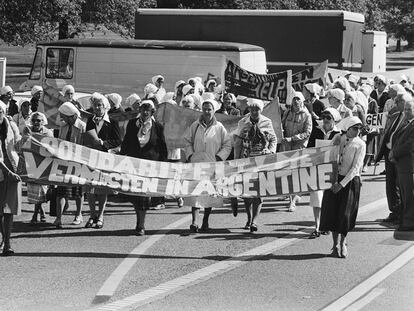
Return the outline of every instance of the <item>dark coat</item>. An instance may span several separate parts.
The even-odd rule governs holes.
[[[403,173],[414,173],[414,120],[410,124],[404,127],[396,132],[393,137],[397,137],[394,143],[394,138],[393,140],[392,153],[395,160],[395,164],[398,172]]]
[[[125,136],[122,142],[120,154],[143,159],[158,161],[166,161],[168,153],[165,141],[164,132],[163,126],[159,123],[153,120],[152,119],[153,125],[152,123],[150,138],[148,142],[145,146],[141,147],[137,136],[139,128],[136,124],[138,117],[129,121],[127,125]]]
[[[318,139],[321,140],[324,140],[324,134],[322,130],[318,127],[313,127],[308,143],[307,147],[309,148],[311,147],[315,147],[317,138]],[[329,136],[329,140],[332,140],[335,135],[341,132],[333,130],[330,134]]]
[[[391,134],[391,130],[392,126],[400,114],[400,112],[397,112],[389,116],[385,126],[384,133],[381,137],[380,146],[376,157],[375,162],[379,162],[385,154],[386,148],[386,144],[389,140]],[[401,112],[401,118],[403,118],[404,117]]]
[[[104,122],[98,136],[103,142],[102,151],[107,151],[114,148],[118,147],[121,143],[120,129],[118,123],[109,117],[110,122],[104,121]],[[89,131],[96,128],[96,124],[93,120],[93,116],[87,120],[86,131]]]
[[[17,104],[16,100],[12,99],[9,104],[8,113],[6,113],[10,116],[14,116],[14,115],[19,113],[19,108]]]
[[[383,113],[384,105],[385,107],[385,102],[390,98],[387,92],[385,90],[382,94],[382,95],[378,101],[378,98],[376,90],[373,90],[370,95],[371,98],[375,100],[377,100],[376,101],[378,105],[380,114],[382,111]]]

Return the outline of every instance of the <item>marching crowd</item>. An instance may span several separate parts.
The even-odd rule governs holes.
[[[390,213],[384,221],[399,223],[399,230],[414,230],[414,184],[413,180],[414,134],[414,104],[412,88],[408,77],[401,77],[401,81],[389,81],[383,76],[379,75],[364,82],[356,75],[348,74],[325,88],[315,83],[307,83],[301,92],[295,91],[290,102],[282,105],[278,102],[265,103],[260,99],[247,98],[228,93],[213,79],[203,83],[200,77],[177,81],[173,91],[164,90],[164,76],[157,75],[145,86],[142,99],[138,94],[132,94],[123,101],[119,94],[113,93],[104,95],[96,92],[91,95],[88,110],[74,99],[75,89],[70,85],[63,86],[62,93],[64,99],[58,109],[62,121],[58,133],[58,138],[105,152],[110,152],[137,158],[159,161],[211,162],[250,157],[279,152],[314,147],[324,140],[331,144],[339,146],[338,179],[330,190],[310,192],[310,205],[314,209],[315,229],[309,237],[314,238],[332,233],[333,244],[332,255],[344,258],[348,255],[346,236],[354,228],[358,210],[361,185],[360,174],[369,166],[385,158],[386,191]],[[48,120],[40,108],[43,94],[42,86],[34,86],[31,92],[32,98],[22,99],[17,102],[13,99],[14,92],[8,85],[0,89],[0,230],[2,234],[1,244],[3,255],[13,255],[10,240],[14,215],[19,215],[21,206],[21,180],[18,174],[20,145],[33,134],[53,137],[53,131],[47,128]],[[28,202],[35,205],[31,224],[47,221],[42,204],[52,197],[56,206],[56,218],[53,225],[62,229],[62,213],[68,208],[68,200],[76,200],[76,213],[73,224],[79,225],[83,222],[82,213],[83,199],[87,199],[91,217],[85,222],[85,227],[100,229],[104,227],[104,213],[108,195],[114,193],[108,188],[59,186],[52,187],[27,182]],[[184,137],[185,149],[167,149],[163,126],[153,117],[159,104],[165,102],[200,111],[200,118],[191,124]],[[178,207],[191,206],[192,220],[190,232],[209,231],[209,217],[213,208],[223,207],[223,197],[200,197],[177,198]],[[148,208],[164,208],[164,197],[128,196],[136,211],[136,231],[138,235],[145,235],[145,219]],[[247,220],[245,229],[254,232],[258,230],[258,219],[262,205],[262,198],[244,198]],[[283,139],[278,142],[272,121],[262,113],[266,104],[279,104],[282,112],[282,125]],[[365,115],[388,112],[387,122],[384,130],[375,130],[366,125]],[[218,113],[240,116],[236,133],[232,138],[223,125],[216,117]],[[127,110],[137,111],[137,117],[129,120],[125,130],[110,116],[114,113]],[[289,198],[288,211],[295,211],[297,203],[302,197],[292,194]],[[238,212],[238,199],[233,197],[230,201],[234,217]],[[85,140],[85,132],[95,132],[94,139]],[[198,219],[201,207],[205,210],[200,228]]]

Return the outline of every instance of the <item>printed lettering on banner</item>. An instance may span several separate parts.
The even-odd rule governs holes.
[[[25,172],[21,175],[25,181],[43,184],[70,185],[84,185],[111,189],[128,194],[146,196],[186,197],[190,196],[247,197],[286,195],[297,193],[303,193],[330,188],[336,179],[338,146],[329,146],[299,150],[267,155],[251,158],[220,162],[202,163],[175,163],[152,161],[111,154],[99,151],[54,138],[37,136],[29,139],[22,148],[25,161]]]

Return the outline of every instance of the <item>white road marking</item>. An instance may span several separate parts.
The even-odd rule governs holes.
[[[321,311],[335,311],[342,310],[349,306],[375,287],[393,273],[408,263],[412,259],[414,258],[414,245],[413,245],[377,272],[363,282],[358,285],[351,290],[343,296],[326,307]]]
[[[375,288],[365,296],[349,306],[343,311],[356,311],[360,310],[367,305],[372,301],[385,292],[387,290],[384,288]]]
[[[191,220],[191,215],[188,215],[170,224],[149,237],[149,238],[145,240],[134,249],[130,253],[119,265],[112,273],[102,286],[96,295],[97,297],[104,296],[108,297],[113,295],[115,291],[125,276],[134,265],[140,257],[136,255],[142,255],[153,245],[163,237],[170,231],[178,227]]]
[[[302,231],[298,231],[284,237],[250,250],[226,260],[222,261],[164,283],[129,297],[104,305],[95,307],[88,310],[120,310],[132,306],[137,306],[145,304],[180,290],[191,285],[199,283],[236,268],[246,263],[248,259],[273,253],[275,251],[295,242],[308,233]],[[139,258],[126,258],[111,275],[104,284],[96,296],[112,296],[119,284],[138,259]],[[141,254],[164,235],[153,235],[130,253],[134,255]],[[359,212],[359,216],[369,213],[385,204],[387,200],[383,198],[361,207]],[[168,226],[164,230],[172,229],[187,221],[186,217]],[[143,244],[152,238],[154,238],[151,243]]]
[[[247,263],[249,259],[259,256],[261,257],[272,253],[276,250],[291,244],[305,236],[306,236],[310,233],[303,231],[297,231],[286,236],[252,249],[226,260],[221,261],[172,280],[161,284],[157,286],[118,301],[113,302],[106,305],[90,309],[95,311],[108,310],[114,311],[119,310],[133,306],[136,307],[148,303],[153,300],[158,299],[189,286],[199,283],[236,268]]]

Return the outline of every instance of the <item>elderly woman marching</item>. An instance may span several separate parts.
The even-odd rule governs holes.
[[[19,175],[16,174],[19,158],[15,148],[16,148],[21,139],[17,126],[6,117],[6,105],[0,101],[0,185],[0,230],[2,234],[2,240],[0,244],[3,248],[2,252],[4,256],[12,255],[14,252],[11,247],[10,242],[13,220],[13,215],[19,215],[21,208],[21,194],[20,179]]]
[[[329,107],[321,113],[322,124],[317,126],[313,127],[309,140],[307,148],[309,148],[317,146],[317,140],[332,140],[334,136],[340,133],[340,130],[335,126],[341,119],[339,112],[335,108]],[[310,207],[312,205],[315,222],[315,230],[311,234],[309,238],[313,239],[318,237],[322,234],[327,234],[330,232],[319,230],[320,222],[321,207],[323,195],[323,191],[316,191],[310,193]]]
[[[249,99],[247,103],[251,112],[239,121],[235,137],[235,158],[244,158],[257,156],[276,152],[277,141],[271,120],[261,114],[264,105],[262,101],[257,99]],[[253,232],[258,231],[257,221],[262,205],[262,200],[259,196],[255,198],[245,198],[244,200],[247,216],[247,222],[244,228]]]
[[[202,107],[202,114],[199,119],[194,122],[189,128],[184,136],[185,144],[185,153],[188,162],[213,162],[226,160],[230,153],[231,149],[231,142],[230,138],[221,122],[216,120],[215,113],[219,107],[219,103],[212,98],[203,102]],[[198,217],[200,208],[205,208],[201,230],[205,231],[209,229],[209,225],[208,220],[211,213],[212,207],[223,207],[223,198],[205,197],[189,197],[184,199],[184,205],[188,206],[192,206],[192,223],[189,230],[194,233],[198,232]]]
[[[361,120],[357,117],[353,116],[343,120],[345,129],[347,130],[346,134],[341,135],[337,134],[333,140],[333,144],[339,145],[338,180],[329,190],[325,190],[322,203],[320,226],[320,231],[332,231],[333,241],[333,251],[332,255],[343,258],[347,257],[348,253],[346,239],[348,232],[354,228],[358,211],[361,183],[360,176],[364,160],[366,144],[358,135],[362,126]]]
[[[64,122],[61,126],[59,132],[59,138],[76,144],[83,144],[82,134],[85,132],[86,124],[80,120],[80,113],[79,111],[72,102],[64,102],[58,109],[61,117]],[[54,224],[58,229],[62,228],[61,215],[62,217],[62,209],[69,199],[74,199],[76,203],[76,209],[77,207],[75,218],[72,224],[77,225],[81,224],[83,221],[82,216],[83,194],[83,190],[81,186],[58,186],[56,191],[57,201],[57,216]]]
[[[155,106],[152,100],[142,100],[140,107],[140,114],[138,118],[130,120],[128,123],[125,136],[122,142],[120,154],[138,158],[156,161],[167,161],[167,149],[164,136],[164,130],[162,125],[156,121],[153,117],[155,110]],[[137,196],[129,196],[134,206],[137,218],[136,231],[138,235],[145,235],[145,222],[146,212],[151,206],[151,197]]]
[[[46,218],[42,203],[46,202],[47,186],[33,183],[27,183],[27,192],[28,202],[34,204],[34,212],[31,220],[31,224],[34,225],[38,223],[38,216],[40,213],[40,221],[45,224]],[[24,138],[33,135],[31,134],[36,134],[41,135],[47,137],[53,137],[53,131],[44,126],[48,124],[46,116],[40,112],[35,112],[30,115],[30,122],[29,126],[24,129],[23,132]]]
[[[304,105],[305,98],[301,92],[295,92],[292,101],[291,109],[284,114],[282,121],[282,125],[284,133],[284,137],[282,141],[283,145],[284,151],[296,150],[306,148],[312,129],[312,117]],[[296,204],[300,199],[299,195],[290,196],[290,202],[288,210],[290,213],[296,210]]]
[[[111,106],[107,98],[99,93],[93,93],[90,99],[93,111],[93,116],[88,119],[86,125],[86,132],[94,131],[99,140],[93,142],[92,148],[106,152],[111,149],[117,148],[121,143],[120,129],[117,122],[112,119],[108,116],[108,111],[110,110]],[[103,216],[105,207],[107,202],[107,195],[112,192],[105,189],[95,188],[91,188],[87,196],[90,210],[90,219],[85,223],[85,228],[89,228],[93,227],[97,229],[103,228],[104,222]],[[95,205],[98,200],[99,209],[98,214],[96,214]]]

